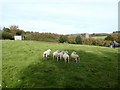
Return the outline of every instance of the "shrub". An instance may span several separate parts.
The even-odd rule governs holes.
[[[110,43],[113,41],[109,41],[105,40],[104,42],[104,46],[108,47],[109,45],[110,47]]]
[[[82,39],[80,35],[76,37],[75,40],[76,44],[82,44]]]
[[[68,40],[67,36],[63,35],[62,34],[59,38],[59,42],[61,43],[68,42]]]
[[[114,40],[119,43],[120,43],[120,33],[115,33],[108,35],[105,39],[105,40],[110,41],[114,41]]]
[[[2,31],[2,39],[13,39],[14,38],[12,34],[8,32]]]
[[[94,44],[93,43],[93,39],[91,38],[86,38],[83,40],[83,44],[90,45]]]
[[[68,43],[73,44],[75,44],[75,40],[76,36],[68,36]]]

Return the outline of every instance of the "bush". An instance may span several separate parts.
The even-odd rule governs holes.
[[[100,46],[104,46],[104,40],[97,40],[97,45]]]
[[[94,44],[93,43],[93,39],[91,38],[86,38],[83,40],[83,44],[90,45]]]
[[[76,36],[68,36],[68,43],[73,44],[77,43],[75,41]]]
[[[68,40],[67,36],[63,35],[62,34],[59,38],[59,42],[61,43],[68,42]]]
[[[113,38],[112,35],[108,35],[105,39],[106,40],[112,40],[113,42]]]
[[[104,46],[109,47],[111,42],[113,41],[106,41],[105,39],[104,44]]]
[[[82,44],[82,40],[81,36],[77,36],[75,39],[76,44]]]
[[[105,39],[105,40],[110,41],[114,41],[114,40],[119,43],[120,43],[120,33],[115,33],[108,35]]]
[[[14,37],[11,33],[3,31],[2,32],[2,39],[13,39]]]
[[[54,42],[58,42],[59,35],[50,33],[41,33],[36,32],[32,33],[27,33],[25,36],[26,41],[27,40],[31,40],[42,41]]]

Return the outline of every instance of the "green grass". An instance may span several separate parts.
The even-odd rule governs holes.
[[[113,88],[118,87],[118,49],[116,49],[105,47],[101,47],[85,45],[64,44],[46,42],[32,41],[13,41],[5,40],[7,41],[2,41],[2,72],[3,70],[2,84],[3,88],[25,88],[23,87],[30,88],[95,88],[99,87],[106,88]],[[58,62],[54,60],[52,60],[52,54],[49,60],[43,60],[42,57],[42,52],[49,48],[53,51],[52,52],[58,49],[61,50],[68,50],[70,56],[70,53],[74,50],[78,53],[81,59],[80,63],[76,63],[72,61],[69,62],[71,63],[64,63],[64,61],[60,61]]]
[[[104,39],[108,36],[95,36],[91,38],[98,39]]]
[[[0,41],[0,90],[2,87],[2,41]]]

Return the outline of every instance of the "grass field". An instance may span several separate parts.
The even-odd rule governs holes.
[[[1,86],[2,82],[2,41],[0,41],[0,89],[2,89],[2,84]]]
[[[98,39],[104,39],[108,36],[95,36],[91,38]]]
[[[83,45],[63,44],[46,42],[32,41],[13,41],[5,40],[7,41],[2,41],[2,77],[2,87],[5,88],[99,88],[97,87],[104,88],[113,88],[118,87],[118,51],[117,47],[116,49],[105,47]],[[62,61],[56,62],[58,61],[52,60],[51,56],[49,60],[43,60],[42,57],[42,52],[49,48],[53,51],[52,52],[58,49],[61,50],[68,50],[69,54],[74,50],[78,53],[81,59],[80,63],[76,63],[72,61],[69,62],[71,63],[65,63]]]

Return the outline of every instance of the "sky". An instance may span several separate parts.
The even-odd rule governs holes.
[[[114,31],[118,30],[118,1],[120,0],[1,0],[0,3],[0,28],[7,27],[8,27],[11,25],[18,25],[20,29],[23,29],[24,31],[43,32],[48,32],[62,34],[67,34],[86,33],[111,33]]]

